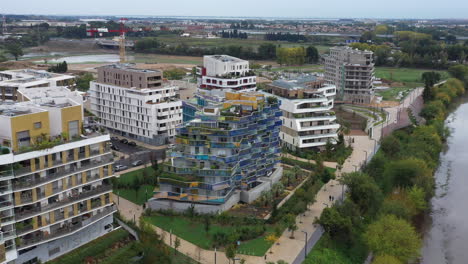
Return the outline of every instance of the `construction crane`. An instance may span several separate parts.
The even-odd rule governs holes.
[[[116,30],[114,30],[106,28],[90,28],[86,30],[88,36],[94,36],[97,34],[102,37],[102,33],[115,32],[119,33],[120,35],[118,39],[119,45],[119,49],[120,63],[125,63],[126,61],[126,54],[125,45],[126,47],[125,33],[131,31],[130,29],[125,28],[125,23],[129,20],[126,18],[122,18],[119,20],[120,24],[120,29]]]
[[[2,20],[2,35],[6,35],[7,31],[6,19],[5,15],[3,15]]]

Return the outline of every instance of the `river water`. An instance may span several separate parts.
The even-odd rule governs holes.
[[[466,97],[464,101],[449,117],[446,122],[447,126],[451,131],[451,135],[448,140],[446,151],[441,154],[441,163],[435,175],[436,183],[436,194],[431,201],[432,211],[424,235],[424,243],[422,251],[423,264],[468,264],[468,105]]]

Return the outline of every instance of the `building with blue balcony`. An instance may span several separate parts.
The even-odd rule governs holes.
[[[184,210],[193,205],[200,212],[217,212],[226,210],[240,201],[251,202],[257,198],[261,192],[269,189],[273,183],[278,182],[282,175],[282,171],[279,167],[280,140],[279,135],[282,122],[280,118],[282,114],[277,100],[273,97],[269,98],[259,92],[226,92],[224,101],[206,106],[198,106],[193,119],[177,129],[176,143],[169,153],[170,161],[164,164],[164,173],[159,179],[160,189],[149,202],[149,206],[154,209],[163,209]]]

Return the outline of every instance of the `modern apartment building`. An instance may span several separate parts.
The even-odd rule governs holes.
[[[0,102],[0,175],[0,263],[35,263],[39,260],[43,263],[66,253],[112,230],[113,214],[116,210],[111,199],[112,188],[110,180],[113,176],[113,157],[108,146],[109,136],[83,129],[83,112],[81,96],[77,93],[62,87],[44,87],[21,91],[21,98],[27,99],[22,102]]]
[[[65,86],[67,86],[74,84],[74,76],[63,74],[51,73],[43,70],[25,69],[17,70],[0,71],[0,101],[22,101],[21,94],[17,90],[24,90],[34,88]]]
[[[339,93],[339,99],[345,102],[368,104],[372,102],[374,93],[373,85],[374,77],[374,72],[373,51],[362,51],[346,46],[336,47],[331,48],[329,54],[324,56],[325,66],[325,78],[327,82],[336,86]]]
[[[334,85],[324,84],[324,80],[310,75],[304,75],[296,79],[284,80],[277,80],[267,86],[263,93],[267,96],[275,96],[281,103],[280,108],[283,113],[282,118],[282,126],[279,135],[283,145],[293,150],[309,148],[319,149],[324,147],[328,141],[335,144],[337,137],[337,131],[340,125],[336,123],[336,117],[332,109],[334,105],[334,98],[336,94],[336,88]]]
[[[90,90],[91,110],[96,116],[100,118],[100,124],[117,134],[153,145],[161,145],[166,144],[174,139],[176,126],[182,123],[182,103],[179,99],[178,90],[177,86],[168,85],[164,82],[160,71],[148,70],[133,68],[132,64],[115,64],[98,68],[98,80],[90,83]]]
[[[225,92],[225,97],[223,102],[216,106],[199,106],[194,119],[186,123],[178,129],[176,145],[170,153],[170,162],[164,165],[165,174],[159,178],[160,189],[149,202],[149,206],[154,209],[163,209],[184,210],[193,205],[198,212],[212,213],[227,210],[239,201],[251,202],[257,198],[261,192],[268,189],[282,177],[282,170],[276,166],[279,161],[279,154],[280,150],[279,137],[281,111],[275,99],[267,100],[265,96],[257,92]]]
[[[207,100],[211,97],[214,98],[224,98],[224,93],[232,91],[256,91],[256,75],[250,70],[248,61],[243,60],[227,55],[209,55],[203,57],[203,67],[197,68],[197,74],[199,75],[198,82],[198,93],[206,96]]]

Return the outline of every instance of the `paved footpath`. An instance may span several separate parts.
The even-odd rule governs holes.
[[[336,172],[337,180],[332,180],[321,188],[316,197],[316,202],[308,207],[308,211],[303,215],[299,215],[296,219],[298,229],[295,233],[295,237],[290,239],[291,233],[286,230],[279,239],[267,252],[266,257],[249,256],[237,254],[235,258],[245,259],[247,264],[261,264],[270,261],[274,261],[283,260],[291,264],[300,264],[304,259],[304,251],[306,236],[304,232],[306,232],[308,237],[308,252],[312,249],[313,245],[318,241],[323,231],[320,226],[314,226],[313,221],[320,216],[324,208],[332,205],[328,197],[333,196],[336,201],[340,200],[344,195],[346,188],[337,181],[341,178],[342,173],[347,173],[358,171],[363,164],[373,156],[378,147],[377,142],[380,138],[380,130],[383,126],[379,126],[374,129],[373,138],[366,135],[358,136],[345,136],[346,143],[352,144],[353,148],[353,152],[343,165],[342,170]],[[187,241],[180,239],[181,243],[178,249],[180,252],[204,264],[228,264],[229,262],[224,253],[222,252],[202,249]],[[119,208],[126,219],[131,218],[136,214],[137,219],[141,209],[129,204],[121,198]],[[169,233],[157,227],[154,227],[157,233],[162,235],[166,244],[173,246],[176,236]],[[389,116],[389,123],[395,122],[399,106],[388,108]],[[408,96],[403,103],[407,104],[413,97]],[[416,88],[415,94],[419,95],[423,91]],[[336,164],[326,164],[332,166]]]

